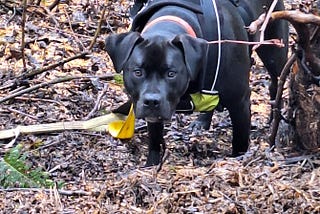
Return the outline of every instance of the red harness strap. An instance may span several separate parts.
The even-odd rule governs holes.
[[[184,28],[187,33],[191,36],[196,38],[197,37],[195,32],[189,23],[182,19],[182,18],[175,16],[169,15],[165,15],[167,16],[162,16],[157,18],[146,24],[146,25],[141,33],[144,33],[147,29],[156,24],[163,21],[169,21],[174,22],[178,24]]]

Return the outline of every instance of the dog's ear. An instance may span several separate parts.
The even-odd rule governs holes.
[[[204,69],[205,64],[207,59],[208,45],[208,43],[204,40],[199,38],[195,38],[185,34],[180,34],[182,35],[177,35],[172,41],[173,44],[181,49],[184,55],[185,63],[190,74],[191,78],[191,80],[195,80],[200,70]]]
[[[106,50],[110,57],[113,63],[115,69],[118,74],[122,70],[125,63],[128,59],[131,54],[134,47],[137,43],[142,41],[143,39],[138,32],[127,32],[129,33],[115,34],[111,35],[106,38],[105,42]]]

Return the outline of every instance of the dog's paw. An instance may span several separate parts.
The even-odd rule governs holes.
[[[231,156],[229,157],[233,157],[239,159],[237,160],[241,160],[244,156],[245,158],[246,153],[247,155],[247,150],[243,151],[234,151],[233,149]]]
[[[149,155],[148,155],[146,164],[144,165],[147,167],[157,165],[160,163],[161,159],[161,157],[160,152],[152,151],[150,151]]]
[[[188,129],[191,131],[209,130],[210,126],[210,121],[209,123],[205,121],[201,121],[197,120],[195,121],[194,121],[189,125]]]
[[[189,130],[195,131],[202,130],[209,130],[211,124],[212,116],[213,112],[208,112],[206,113],[202,113],[198,116],[197,120],[196,120],[189,125]]]

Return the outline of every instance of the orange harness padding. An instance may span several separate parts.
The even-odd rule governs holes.
[[[175,16],[169,15],[165,15],[167,16],[162,16],[157,18],[146,24],[146,25],[141,33],[144,33],[147,29],[156,24],[160,22],[168,21],[177,23],[178,24],[184,28],[187,33],[191,36],[196,38],[197,37],[195,32],[189,23],[182,19],[182,18]]]

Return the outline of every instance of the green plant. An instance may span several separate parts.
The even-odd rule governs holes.
[[[115,73],[114,78],[115,83],[122,85],[124,84],[123,77],[121,74],[116,74]]]
[[[54,185],[54,183],[49,177],[48,173],[42,171],[41,168],[32,169],[26,162],[26,154],[22,154],[22,145],[18,145],[13,148],[8,152],[5,155],[0,161],[0,186],[5,188],[10,187],[50,187]]]

